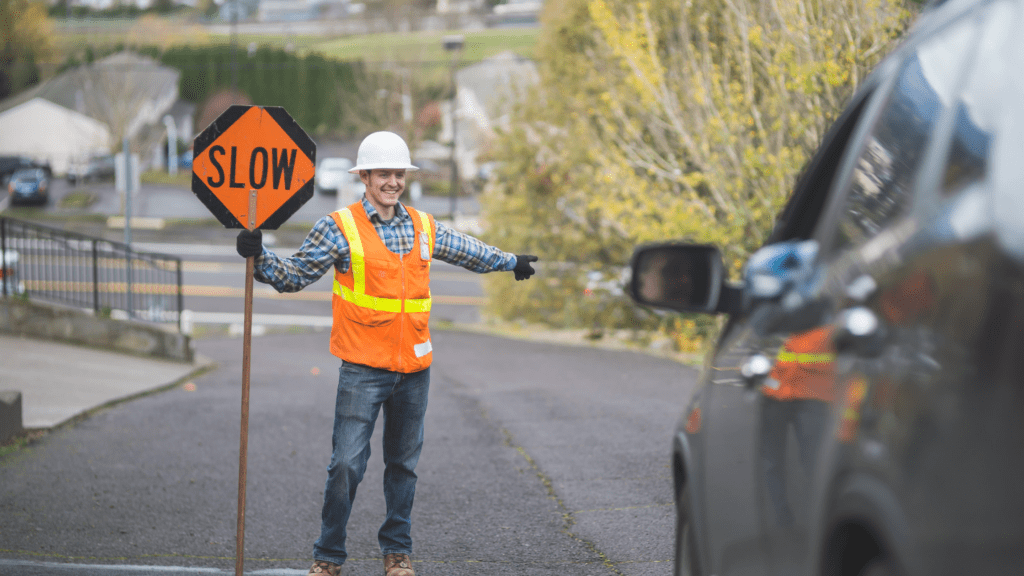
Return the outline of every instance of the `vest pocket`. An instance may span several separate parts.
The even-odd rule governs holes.
[[[421,312],[419,313],[414,313],[408,314],[411,324],[416,334],[425,336],[425,337],[429,335],[428,327],[429,323],[429,312]]]

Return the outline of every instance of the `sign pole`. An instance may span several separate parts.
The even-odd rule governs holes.
[[[316,145],[282,107],[232,105],[194,139],[192,170],[192,191],[226,229],[275,230],[314,195]],[[243,352],[236,549],[236,576],[243,575],[251,350],[253,289],[255,257],[246,257]],[[259,219],[257,215],[257,190],[263,190],[259,194]]]
[[[255,257],[250,256],[246,258],[246,270],[244,300],[244,317],[241,414],[239,464],[236,554],[235,576],[242,576],[244,559],[244,541],[247,471],[247,452],[249,403],[253,289],[253,280]],[[256,189],[250,189],[247,230],[252,231],[256,228],[256,213],[257,193]]]

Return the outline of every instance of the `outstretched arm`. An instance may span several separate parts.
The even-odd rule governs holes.
[[[326,216],[316,223],[304,241],[298,252],[289,257],[282,258],[263,247],[259,231],[251,232],[244,230],[238,234],[237,251],[244,257],[251,255],[255,256],[255,280],[272,285],[278,292],[296,292],[322,277],[336,264],[343,271],[348,269],[350,257],[349,245],[330,216]]]
[[[455,230],[440,222],[435,222],[435,244],[433,257],[478,273],[497,271],[514,271],[518,280],[529,278],[535,272],[529,262],[537,262],[537,257],[529,255],[518,256],[504,252],[473,237]]]

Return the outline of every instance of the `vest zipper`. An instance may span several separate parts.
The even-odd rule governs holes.
[[[400,315],[398,319],[400,327],[398,353],[398,362],[399,370],[401,372],[404,346],[405,305],[406,294],[404,261],[404,256],[399,254],[401,274],[401,291],[400,296],[401,300],[400,311]]]

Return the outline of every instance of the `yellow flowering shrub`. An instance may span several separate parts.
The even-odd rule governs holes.
[[[491,156],[503,165],[485,193],[483,204],[489,227],[488,240],[517,251],[537,253],[544,264],[539,282],[516,286],[500,277],[490,282],[493,312],[503,317],[526,317],[564,326],[577,322],[615,326],[657,326],[678,336],[680,350],[699,342],[707,326],[658,317],[636,309],[622,296],[616,304],[571,303],[577,312],[563,310],[581,289],[580,270],[599,271],[610,278],[627,263],[634,245],[673,239],[719,245],[734,275],[751,252],[763,244],[801,169],[863,77],[907,28],[917,5],[898,0],[551,0],[545,4],[539,53],[540,84],[525,97]]]

